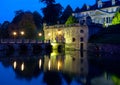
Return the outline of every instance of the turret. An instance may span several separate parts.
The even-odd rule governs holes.
[[[100,0],[96,0],[96,1],[98,8],[102,8],[102,1]]]
[[[116,4],[116,0],[111,0],[111,2],[112,6]]]

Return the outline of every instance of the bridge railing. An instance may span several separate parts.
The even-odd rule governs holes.
[[[48,41],[39,40],[31,39],[2,39],[1,38],[0,43],[45,43],[43,42],[48,43]]]

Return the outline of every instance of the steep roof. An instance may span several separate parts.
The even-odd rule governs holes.
[[[108,1],[102,2],[102,7],[100,8],[98,8],[98,4],[97,3],[93,4],[95,5],[89,6],[89,10],[87,7],[89,5],[84,4],[82,8],[81,7],[80,12],[82,12],[86,11],[99,9],[104,8],[117,6],[120,6],[120,1],[118,0],[116,0],[116,4],[114,5],[111,4],[111,1]]]

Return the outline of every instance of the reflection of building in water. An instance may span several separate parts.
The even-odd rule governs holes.
[[[52,55],[51,54],[50,58],[46,56],[44,59],[44,71],[49,70],[56,70],[64,72],[69,74],[73,74],[84,75],[86,78],[88,71],[88,65],[86,52],[80,53],[80,51],[68,51],[65,53],[65,57],[64,55],[56,55],[57,54],[53,53],[51,53]],[[55,55],[54,56],[53,54],[55,54]]]
[[[86,44],[87,46],[88,34],[88,27],[86,25],[82,26],[79,25],[81,24],[74,24],[76,25],[67,26],[63,25],[59,25],[49,26],[44,25],[44,30],[45,40],[49,40],[53,43],[65,43],[65,48],[78,49],[85,49],[85,50],[87,49]]]
[[[91,84],[94,85],[115,85],[116,82],[116,85],[117,85],[117,82],[118,84],[119,85],[119,83],[117,81],[117,76],[115,79],[112,77],[116,77],[114,76],[110,77],[112,76],[106,73],[105,72],[102,76],[94,78],[91,80]],[[118,79],[118,81],[119,81],[119,80]]]

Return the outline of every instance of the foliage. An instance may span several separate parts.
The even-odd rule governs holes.
[[[116,13],[112,21],[112,23],[113,25],[120,24],[120,10],[117,12]]]
[[[67,20],[65,24],[67,25],[74,24],[76,22],[76,18],[72,16],[70,16]]]
[[[23,14],[24,16],[24,11],[20,10],[16,11],[15,12],[15,16],[12,21],[12,23],[17,24],[15,23],[19,23],[19,22],[22,18]]]
[[[113,74],[112,79],[115,85],[120,85],[120,78],[114,75]]]
[[[19,27],[22,27],[20,29],[24,31],[25,31],[25,36],[24,37],[29,39],[33,39],[36,38],[36,27],[33,16],[31,12],[26,12],[23,16],[20,22],[19,23]]]
[[[17,34],[16,38],[20,38],[23,37],[29,39],[33,39],[37,38],[37,30],[43,30],[41,29],[42,27],[42,18],[38,12],[34,12],[32,13],[28,11],[26,12],[24,12],[20,10],[21,11],[16,11],[16,15],[13,20],[9,27],[9,35],[10,33],[12,38],[13,37],[12,32],[15,31],[17,32]],[[24,31],[25,32],[24,36],[22,36],[20,35],[20,31]]]
[[[73,11],[73,10],[69,4],[65,9],[63,13],[62,14],[61,19],[61,23],[65,24],[66,20],[67,22],[68,17],[72,15]]]
[[[9,38],[9,35],[8,28],[10,24],[10,22],[6,21],[1,25],[0,30],[0,38]]]
[[[33,11],[33,16],[35,24],[37,28],[38,29],[42,30],[42,26],[43,22],[42,16],[36,11],[34,13]]]
[[[78,6],[75,10],[75,12],[78,12],[76,13],[80,12],[80,8]]]
[[[62,12],[62,7],[59,3],[57,4],[56,5],[54,0],[42,0],[40,1],[46,3],[46,7],[42,8],[42,10],[44,17],[43,18],[44,22],[50,25],[56,24],[59,19],[60,16]],[[51,1],[51,2],[50,3],[50,1]],[[54,2],[54,3],[53,4],[53,2]]]
[[[55,0],[38,0],[41,2],[45,3],[47,5],[54,4],[55,2]]]

